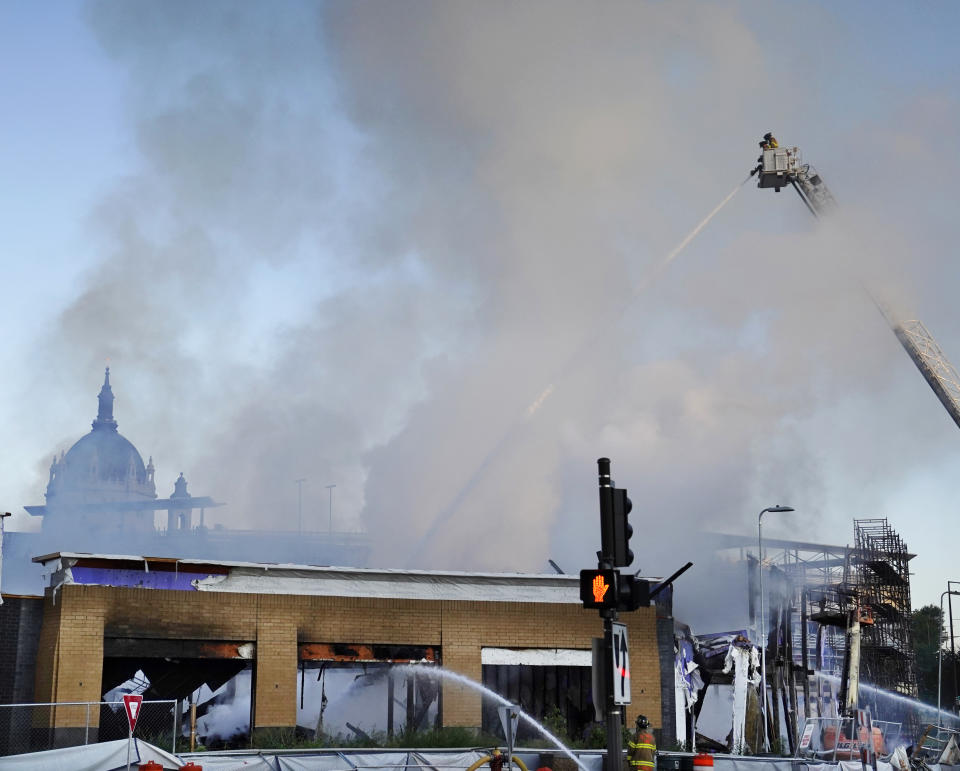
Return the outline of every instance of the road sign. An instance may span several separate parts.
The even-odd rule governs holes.
[[[123,697],[124,706],[128,720],[129,727],[131,734],[134,730],[138,719],[143,698],[143,695],[125,694]]]
[[[806,750],[810,745],[813,733],[815,729],[815,723],[811,721],[808,721],[804,729],[799,746],[800,750]]]
[[[497,707],[507,742],[508,753],[507,758],[507,768],[512,771],[513,767],[513,750],[519,718],[520,708],[515,704],[511,704]]]
[[[508,745],[512,746],[518,724],[519,716],[519,709],[517,705],[504,705],[498,707],[498,711],[506,740]]]
[[[626,705],[631,703],[630,688],[630,676],[629,657],[627,637],[627,625],[614,622],[611,626],[612,632],[611,636],[612,646],[612,681],[613,703],[617,705]]]
[[[604,638],[592,638],[592,648],[591,687],[596,721],[601,722],[606,719],[607,707],[607,685],[610,680],[606,672],[609,665],[607,651],[604,644]]]

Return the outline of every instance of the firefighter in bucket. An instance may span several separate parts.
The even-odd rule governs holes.
[[[654,737],[650,729],[649,722],[645,715],[639,715],[636,720],[636,727],[633,739],[628,742],[629,751],[628,756],[630,771],[654,771],[656,760],[656,746]]]

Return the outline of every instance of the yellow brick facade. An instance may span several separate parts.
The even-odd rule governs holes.
[[[105,637],[255,642],[253,728],[288,727],[296,723],[297,643],[337,643],[439,646],[444,668],[481,681],[481,647],[590,649],[591,638],[603,634],[597,613],[569,604],[394,599],[198,592],[94,586],[64,585],[57,589],[55,603],[48,592],[38,655],[36,681],[36,701],[98,701],[100,693]],[[627,709],[627,725],[641,712],[660,725],[660,670],[657,652],[655,608],[646,608],[620,617],[628,625],[631,656],[632,704]],[[481,721],[481,701],[478,692],[447,680],[443,686],[443,724],[478,727]],[[70,715],[64,712],[55,718],[58,726],[78,725]]]

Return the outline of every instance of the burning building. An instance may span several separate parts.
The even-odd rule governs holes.
[[[97,702],[105,692],[141,672],[147,681],[146,698],[186,700],[204,683],[214,689],[245,670],[251,684],[246,708],[248,731],[281,728],[334,735],[336,724],[324,702],[342,697],[329,687],[331,673],[352,667],[350,681],[360,681],[366,722],[354,727],[371,733],[459,726],[498,731],[497,703],[481,688],[483,683],[516,699],[523,709],[539,719],[556,707],[572,733],[588,729],[594,720],[590,680],[592,639],[601,628],[596,614],[581,607],[578,576],[381,570],[57,553],[38,558],[51,578],[44,598],[36,670],[37,702]],[[634,663],[630,678],[629,722],[642,712],[660,727],[662,702],[657,610],[653,605],[626,615]],[[35,730],[37,743],[71,743],[79,733],[101,730],[81,709],[66,706],[50,710]],[[317,709],[306,709],[303,697],[312,695]]]
[[[332,735],[341,730],[395,731],[462,725],[497,732],[496,703],[476,689],[484,685],[514,700],[536,718],[558,709],[572,735],[589,730],[595,720],[591,683],[591,640],[601,629],[595,614],[582,608],[577,576],[375,570],[364,568],[368,543],[358,534],[241,531],[207,526],[206,511],[221,504],[209,497],[191,495],[181,473],[169,498],[158,498],[155,463],[118,432],[109,370],[104,377],[92,430],[51,463],[45,504],[26,508],[43,522],[39,533],[10,533],[4,545],[4,605],[0,607],[0,624],[16,645],[0,665],[0,702],[97,702],[117,687],[140,689],[148,699],[175,699],[184,717],[204,686],[208,693],[242,680],[231,706],[248,733],[276,727]],[[630,644],[636,658],[631,679],[632,713],[644,712],[658,729],[672,713],[672,682],[665,689],[660,670],[669,673],[673,645],[663,607],[649,606],[628,615]],[[32,722],[33,735],[0,728],[18,746],[0,744],[0,753],[72,742],[80,735],[110,738],[115,716],[101,710],[56,705]],[[355,690],[354,679],[375,703],[362,716],[378,720],[370,726],[334,710]],[[208,725],[215,711],[199,712]],[[451,676],[438,677],[440,664]]]
[[[906,723],[910,729],[917,729],[907,700],[888,700],[881,705],[860,687],[868,685],[870,694],[890,693],[913,699],[918,694],[911,637],[909,561],[914,557],[886,519],[856,519],[854,523],[854,546],[843,546],[782,539],[764,539],[765,555],[752,553],[758,542],[752,537],[716,535],[717,545],[747,567],[747,599],[749,625],[740,632],[765,649],[767,737],[784,737],[784,746],[795,752],[805,718],[837,718],[871,702],[875,718]],[[734,633],[699,636],[704,654],[702,664],[714,686],[730,682],[719,669],[728,640]],[[761,616],[759,570],[764,570],[764,602]],[[703,703],[695,706],[698,717]]]

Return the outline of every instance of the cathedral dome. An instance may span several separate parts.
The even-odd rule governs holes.
[[[101,482],[120,484],[130,481],[142,484],[146,482],[146,468],[141,456],[135,446],[114,428],[110,430],[93,430],[75,443],[62,459],[61,484],[75,486]]]
[[[65,503],[93,502],[97,500],[112,500],[118,492],[124,497],[137,496],[155,497],[152,462],[145,467],[142,457],[134,445],[119,433],[113,415],[113,395],[109,380],[109,368],[107,368],[103,386],[98,396],[99,408],[97,417],[92,424],[92,430],[73,445],[68,452],[53,461],[47,492],[48,504],[58,501]]]

